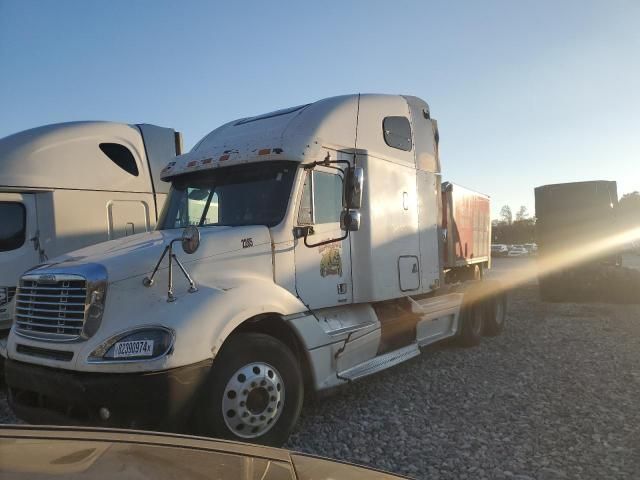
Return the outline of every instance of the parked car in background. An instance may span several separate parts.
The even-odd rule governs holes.
[[[536,243],[528,243],[523,245],[524,247],[527,251],[529,255],[536,255],[538,250],[538,247]]]
[[[509,250],[508,255],[508,257],[518,257],[527,256],[530,254],[529,253],[525,247],[521,245],[515,245]]]
[[[509,249],[507,245],[501,244],[492,244],[491,247],[491,255],[494,257],[505,257],[508,255]]]

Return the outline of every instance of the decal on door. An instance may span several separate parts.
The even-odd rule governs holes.
[[[342,276],[342,263],[340,246],[333,244],[319,246],[318,250],[321,255],[320,268],[320,276],[325,277],[331,275],[335,275]]]

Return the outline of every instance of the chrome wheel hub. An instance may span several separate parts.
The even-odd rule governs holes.
[[[282,377],[276,369],[267,363],[255,362],[244,366],[235,372],[228,382],[223,393],[222,410],[223,417],[229,430],[239,437],[246,438],[255,438],[264,434],[273,427],[280,415],[284,405],[285,388]]]

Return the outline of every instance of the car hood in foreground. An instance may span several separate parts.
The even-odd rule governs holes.
[[[360,479],[389,480],[401,477],[352,465],[273,448],[234,442],[179,435],[120,430],[15,426],[0,428],[0,478],[53,478],[98,479],[116,478],[120,480],[135,479],[236,479],[240,478],[269,480],[282,479],[320,480]]]

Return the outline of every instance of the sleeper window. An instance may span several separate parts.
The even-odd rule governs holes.
[[[385,142],[390,147],[406,151],[410,151],[412,148],[412,137],[411,126],[408,119],[402,116],[390,116],[383,119],[383,131]]]
[[[126,146],[115,143],[100,143],[99,147],[104,154],[115,164],[123,170],[134,176],[138,176],[139,174],[138,167],[135,159],[131,151]]]

